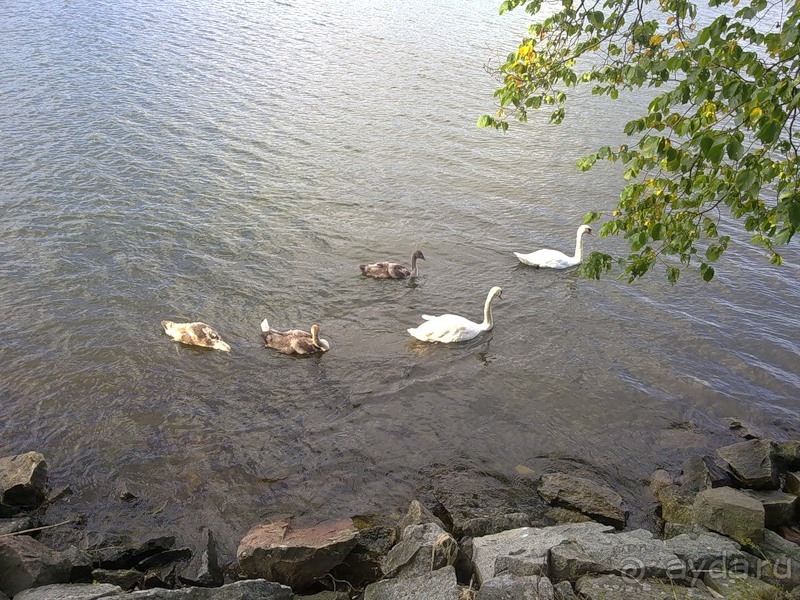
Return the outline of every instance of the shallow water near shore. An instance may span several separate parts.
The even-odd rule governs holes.
[[[483,67],[508,51],[525,27],[524,15],[497,16],[497,1],[428,3],[408,0],[381,6],[368,2],[157,3],[153,2],[27,3],[11,0],[0,7],[2,101],[0,105],[0,266],[1,270],[0,455],[39,450],[48,458],[51,485],[71,485],[74,495],[50,508],[48,516],[87,515],[81,532],[172,532],[190,544],[203,524],[214,529],[228,558],[251,524],[287,512],[305,520],[402,511],[434,472],[511,482],[522,473],[576,468],[614,486],[632,506],[632,521],[647,524],[651,508],[642,484],[656,467],[677,467],[685,457],[734,441],[722,419],[736,414],[775,437],[798,433],[800,412],[800,252],[790,247],[779,270],[737,235],[709,285],[690,274],[675,288],[657,274],[631,286],[610,276],[597,283],[568,272],[521,267],[512,253],[548,246],[570,251],[585,211],[611,209],[621,186],[617,171],[601,165],[584,175],[575,171],[577,158],[620,134],[636,103],[607,104],[580,96],[565,125],[550,127],[542,114],[505,135],[475,128],[477,117],[491,110],[494,83]],[[426,314],[453,312],[479,321],[487,291],[502,285],[492,333],[455,347],[416,343],[406,332]],[[333,350],[322,356],[296,359],[263,349],[258,325],[266,316],[277,329],[318,324]],[[208,322],[233,346],[229,354],[182,346],[161,334],[163,320]],[[359,276],[358,263],[389,259],[406,262],[418,247],[428,256],[416,282],[374,281]],[[589,238],[587,248],[625,252],[624,240]],[[140,499],[126,503],[117,497],[123,481]]]

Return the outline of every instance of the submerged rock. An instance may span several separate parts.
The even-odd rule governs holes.
[[[620,528],[624,527],[627,519],[627,512],[622,497],[612,489],[591,480],[562,473],[551,473],[543,476],[541,485],[538,492],[548,503],[576,510],[591,517],[596,521]]]

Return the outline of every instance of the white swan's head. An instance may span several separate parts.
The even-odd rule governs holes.
[[[579,237],[583,235],[584,234],[591,235],[594,233],[590,225],[584,224],[585,225],[581,225],[578,229],[578,235]]]
[[[419,259],[426,260],[425,256],[421,250],[416,250],[412,256],[412,260],[415,259]]]
[[[502,288],[498,286],[492,287],[489,293],[489,298],[490,300],[496,298],[494,297],[499,297],[500,299],[504,298],[502,296]]]

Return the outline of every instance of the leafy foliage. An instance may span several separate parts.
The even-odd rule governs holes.
[[[774,264],[782,263],[778,248],[791,240],[800,226],[800,192],[797,157],[800,94],[800,3],[760,0],[710,0],[700,8],[689,0],[504,0],[500,12],[522,7],[535,18],[527,35],[498,71],[503,85],[494,93],[501,107],[497,114],[481,116],[477,125],[507,131],[509,116],[525,122],[530,109],[547,108],[553,123],[563,122],[569,89],[590,84],[593,93],[614,99],[625,92],[646,87],[654,92],[646,114],[627,122],[623,131],[633,140],[629,144],[602,148],[578,161],[579,170],[589,170],[599,159],[623,164],[625,182],[616,208],[600,229],[601,236],[622,235],[628,240],[631,254],[618,260],[631,282],[661,263],[670,282],[676,283],[683,267],[697,266],[704,281],[714,278],[713,264],[725,252],[731,239],[717,230],[724,210],[752,234],[752,242],[767,249]],[[594,252],[587,259],[583,272],[596,279],[613,266],[610,255]],[[600,219],[601,213],[588,213],[586,222]]]

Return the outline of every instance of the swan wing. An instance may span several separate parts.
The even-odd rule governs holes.
[[[430,318],[416,328],[408,329],[409,333],[414,337],[422,341],[450,343],[467,340],[476,336],[482,330],[480,325],[460,316],[456,315],[445,314],[440,316]]]
[[[523,264],[537,267],[554,268],[558,269],[565,268],[579,264],[575,259],[559,251],[550,249],[543,249],[527,254],[514,253]]]

